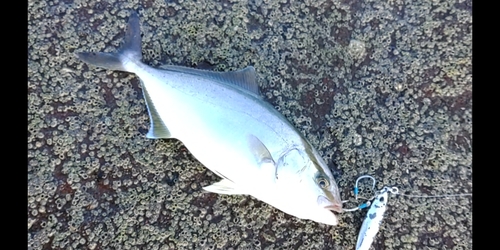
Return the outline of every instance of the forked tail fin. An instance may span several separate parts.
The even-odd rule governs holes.
[[[128,25],[125,37],[125,40],[121,48],[116,52],[111,53],[97,52],[80,52],[76,54],[79,59],[86,63],[99,67],[111,70],[128,71],[126,65],[129,62],[139,62],[142,60],[140,27],[139,18],[136,12],[132,12],[129,18]]]

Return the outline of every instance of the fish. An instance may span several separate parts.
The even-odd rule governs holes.
[[[150,127],[145,137],[153,139],[172,138],[180,140],[197,160],[221,178],[219,182],[202,188],[206,191],[226,195],[249,195],[295,217],[334,226],[338,224],[337,213],[342,213],[342,204],[338,186],[330,170],[315,148],[291,125],[289,121],[272,106],[264,100],[259,91],[254,67],[250,66],[236,71],[220,72],[170,65],[154,68],[142,62],[140,21],[137,13],[131,12],[123,44],[116,52],[77,52],[76,56],[87,64],[106,69],[133,73],[139,78],[150,119]]]
[[[356,250],[368,250],[373,242],[374,239],[379,230],[385,212],[387,208],[388,192],[395,192],[388,188],[389,187],[384,187],[380,192],[374,199],[369,209],[363,222],[360,230],[358,236],[356,246]]]

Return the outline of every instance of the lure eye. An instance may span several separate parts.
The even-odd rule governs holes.
[[[329,184],[329,182],[326,178],[320,177],[318,178],[317,179],[317,184],[323,189],[324,189],[328,188]]]

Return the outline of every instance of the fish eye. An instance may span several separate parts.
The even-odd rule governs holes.
[[[320,178],[317,178],[317,183],[320,187],[324,189],[327,188],[328,188],[329,184],[329,182],[326,178],[322,177],[318,177]]]

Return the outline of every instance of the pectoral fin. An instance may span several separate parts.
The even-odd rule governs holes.
[[[244,194],[243,192],[236,187],[235,183],[227,179],[222,179],[222,180],[209,186],[203,187],[204,190],[210,192],[222,194],[236,195],[237,194]]]
[[[249,135],[248,140],[250,149],[256,160],[264,176],[268,176],[274,180],[278,178],[277,174],[277,170],[275,162],[273,159],[271,154],[265,145],[258,138],[253,135]]]

